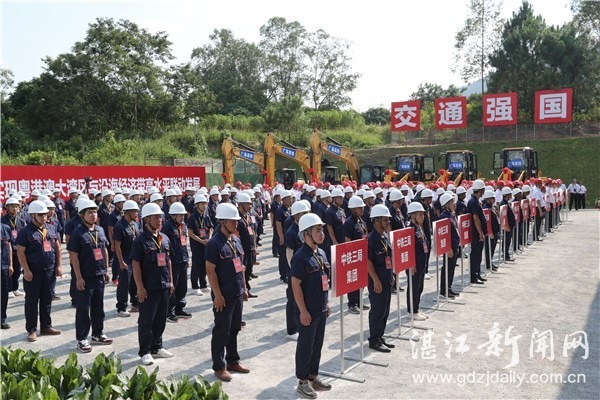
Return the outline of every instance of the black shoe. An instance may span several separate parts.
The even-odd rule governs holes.
[[[486,282],[487,280],[487,279],[480,276],[478,276],[477,279],[482,280],[480,281]]]
[[[474,284],[484,284],[484,282],[482,281],[477,280],[479,279],[471,279],[471,283]]]
[[[353,305],[348,307],[348,311],[353,314],[360,314],[360,310],[359,310],[358,306]]]
[[[283,284],[288,284],[288,279],[286,278],[280,278],[280,282]]]
[[[382,344],[388,348],[390,349],[395,348],[395,345],[391,343],[386,342],[384,338],[381,338],[380,340],[381,344]]]
[[[180,310],[175,312],[175,316],[179,319],[180,318],[191,318],[192,316],[192,314],[183,310]]]
[[[167,318],[166,322],[171,323],[177,323],[178,321],[178,317],[174,315],[169,315]]]
[[[4,322],[0,324],[0,329],[10,329],[10,325],[8,323]]]
[[[52,300],[55,301],[59,300],[62,298],[56,295],[52,295]]]
[[[279,254],[273,254],[274,259],[275,258],[279,258]]]
[[[258,296],[249,292],[248,293],[248,298],[257,298]]]
[[[258,278],[258,275],[254,274],[253,272],[251,275],[250,273],[250,277],[254,279]]]
[[[241,324],[242,327],[245,327],[246,326],[246,322],[244,321],[242,321]]]
[[[451,290],[449,290],[450,295],[452,295],[456,297],[460,296],[460,294]]]
[[[363,305],[362,308],[364,310],[370,310],[370,306],[368,305]]]
[[[494,272],[498,271],[498,267],[497,266],[493,266],[495,267],[492,267],[492,271]]]
[[[515,262],[515,258],[511,257],[509,257],[505,259],[505,261],[510,262]]]
[[[449,293],[447,297],[445,293],[440,293],[440,296],[446,298],[453,299],[455,296],[453,294]]]
[[[371,343],[369,344],[369,348],[383,353],[390,353],[391,351],[389,348],[385,347],[384,346],[381,342],[374,342],[376,343]]]

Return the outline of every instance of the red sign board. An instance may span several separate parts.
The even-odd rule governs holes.
[[[490,94],[484,94],[483,99],[483,126],[498,126],[515,125],[517,122],[517,93],[511,92],[512,93]]]
[[[368,245],[367,238],[357,240],[332,246],[331,254],[332,260],[332,296],[337,297],[358,290],[367,286],[368,282],[368,268],[367,264],[368,256]]]
[[[487,232],[487,236],[490,236],[492,233],[492,224],[491,217],[492,219],[491,212],[492,214],[491,209],[487,208],[484,208],[483,210],[484,216],[486,220]]]
[[[449,218],[447,218],[440,220],[433,222],[434,235],[434,239],[435,249],[436,256],[440,256],[447,253],[451,250],[451,222]]]
[[[139,190],[145,190],[152,186],[160,188],[165,188],[177,185],[183,190],[187,186],[193,186],[198,188],[206,184],[205,168],[201,166],[185,167],[181,166],[2,166],[2,174],[0,182],[0,195],[5,197],[10,189],[25,192],[27,196],[35,189],[60,189],[62,197],[66,197],[71,186],[83,191],[86,187],[85,177],[91,178],[87,189],[95,189],[100,190],[104,188],[112,189],[126,187]]]
[[[529,217],[530,212],[529,209],[529,200],[527,199],[523,199],[521,202],[521,208],[523,213],[523,217],[526,221]]]
[[[513,204],[513,210],[515,217],[516,224],[521,222],[520,203],[519,201],[514,201]]]
[[[537,215],[537,206],[536,199],[531,199],[531,208],[530,206],[531,212],[531,216],[534,217]]]
[[[435,123],[436,129],[459,129],[466,128],[467,124],[467,118],[466,97],[455,97],[451,98],[443,98],[435,99]]]
[[[571,122],[572,118],[572,87],[559,90],[544,90],[535,92],[535,109],[534,120],[536,124],[542,124],[565,123]]]
[[[472,223],[471,214],[464,214],[459,216],[458,217],[459,230],[460,240],[460,245],[465,246],[471,243],[472,239],[471,235]]]
[[[392,102],[391,105],[391,131],[416,131],[420,130],[420,113],[421,105],[419,100],[412,100],[414,101]]]
[[[508,220],[508,205],[504,205],[500,206],[500,215],[501,225],[502,229],[506,231],[511,231],[510,226]]]
[[[414,228],[410,227],[393,231],[390,232],[390,237],[392,244],[392,248],[394,271],[395,273],[399,273],[416,265],[415,248],[415,235]]]

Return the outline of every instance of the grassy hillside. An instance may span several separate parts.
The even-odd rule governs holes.
[[[489,172],[492,170],[493,153],[507,147],[514,147],[529,146],[538,151],[539,162],[543,176],[562,179],[567,185],[574,178],[583,181],[588,191],[586,199],[589,205],[600,196],[600,137],[589,138],[559,139],[531,141],[519,141],[446,145],[424,146],[419,147],[389,146],[381,148],[357,150],[356,153],[362,163],[376,162],[391,166],[390,159],[397,154],[414,152],[434,156],[437,163],[437,155],[441,152],[447,150],[466,149],[474,151],[478,155],[479,171],[484,178],[492,178]],[[436,163],[436,170],[442,166]]]

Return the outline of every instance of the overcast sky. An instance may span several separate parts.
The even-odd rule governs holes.
[[[235,36],[255,43],[259,42],[259,28],[272,17],[279,16],[291,21],[295,20],[311,31],[321,28],[330,34],[351,41],[352,69],[361,74],[358,87],[352,94],[353,108],[361,111],[378,106],[389,107],[391,102],[406,100],[420,83],[430,82],[446,86],[450,84],[464,85],[459,76],[451,72],[455,35],[465,20],[467,0],[372,0],[368,1],[308,0],[299,1],[273,0],[231,0],[191,1],[178,0],[89,2],[85,1],[2,1],[2,67],[13,71],[16,82],[28,80],[42,72],[42,58],[68,52],[76,41],[83,40],[89,23],[100,17],[130,20],[152,32],[165,31],[173,43],[172,48],[176,64],[188,61],[192,50],[207,43],[210,33],[215,29],[226,28],[232,30]],[[542,15],[548,24],[559,25],[571,19],[570,0],[531,0],[535,13]],[[521,0],[504,0],[503,17],[507,18],[520,7]]]

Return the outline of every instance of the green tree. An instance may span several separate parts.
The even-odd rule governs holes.
[[[305,79],[304,51],[307,32],[304,27],[297,21],[288,22],[284,17],[273,17],[264,25],[260,27],[261,40],[259,46],[265,56],[263,68],[267,86],[267,99],[278,101],[288,97],[304,97],[303,83]]]
[[[502,28],[503,22],[499,17],[502,5],[501,0],[470,0],[468,4],[468,14],[461,29],[457,33],[455,37],[455,63],[452,69],[454,72],[459,71],[461,77],[466,84],[475,79],[480,79],[482,83],[482,94],[484,90],[485,76],[489,70],[489,63],[488,56],[497,45]]]
[[[302,132],[304,111],[301,97],[287,97],[278,102],[271,102],[267,107],[262,114],[267,130],[276,131],[284,135],[287,141],[298,143],[297,136]]]
[[[385,125],[390,124],[391,116],[390,109],[381,107],[371,108],[365,112],[361,114],[364,119],[366,124],[377,125]]]
[[[332,37],[320,28],[315,32],[308,34],[303,51],[306,57],[305,91],[314,110],[335,109],[351,104],[351,100],[348,94],[353,91],[356,87],[359,74],[351,73],[351,59],[348,54],[349,43],[342,39]]]
[[[435,99],[440,98],[461,96],[460,89],[453,85],[448,86],[447,88],[443,88],[441,85],[428,83],[418,85],[417,91],[412,93],[409,98],[412,100],[420,100],[423,104],[424,102],[433,103]]]
[[[198,86],[195,94],[205,98],[211,91],[214,95],[214,102],[208,101],[219,105],[218,113],[227,114],[258,115],[262,112],[268,103],[265,93],[266,87],[261,77],[261,68],[263,55],[257,46],[242,39],[236,39],[231,30],[221,29],[213,32],[210,37],[211,43],[193,50],[192,54],[191,67],[199,76],[199,82],[206,85],[207,91]]]

